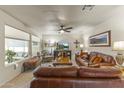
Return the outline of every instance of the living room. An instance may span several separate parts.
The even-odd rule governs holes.
[[[124,69],[123,64],[123,55],[124,45],[123,30],[124,18],[123,20],[124,12],[123,14],[124,6],[122,5],[57,5],[59,6],[53,5],[54,6],[46,5],[22,5],[24,6],[16,5],[0,5],[0,19],[1,17],[0,26],[0,39],[1,43],[0,47],[0,74],[2,75],[0,78],[0,87],[12,88],[16,87],[20,88],[24,87],[29,88],[41,88],[45,87],[50,88],[85,88],[99,88],[113,88],[117,87],[122,88],[124,87],[123,73]],[[91,61],[96,59],[91,58],[92,54],[93,55],[97,56],[97,59],[102,56],[102,60],[106,61],[105,63],[101,61],[99,62],[98,60],[93,63]],[[68,57],[68,59],[64,59],[64,57]],[[9,53],[12,53],[10,58]],[[70,60],[68,62],[64,62],[64,61]],[[63,62],[58,62],[62,60]]]

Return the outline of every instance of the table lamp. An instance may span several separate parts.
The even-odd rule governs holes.
[[[119,65],[122,65],[124,61],[123,50],[124,52],[124,41],[117,41],[113,43],[113,50],[116,51],[117,51],[116,60]]]
[[[84,45],[82,44],[80,44],[81,51],[82,50],[83,50]]]

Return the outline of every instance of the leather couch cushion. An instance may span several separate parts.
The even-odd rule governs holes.
[[[71,66],[67,67],[40,67],[35,70],[33,74],[34,74],[35,77],[77,77],[77,72],[78,68],[74,66]]]
[[[91,77],[104,78],[108,78],[121,77],[122,75],[122,73],[120,69],[119,68],[111,67],[97,68],[84,67],[80,67],[79,72],[79,77]]]

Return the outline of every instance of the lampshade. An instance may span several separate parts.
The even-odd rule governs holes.
[[[113,50],[118,51],[124,51],[124,41],[117,41],[113,43]]]
[[[80,44],[80,48],[83,48],[85,46],[82,44]]]

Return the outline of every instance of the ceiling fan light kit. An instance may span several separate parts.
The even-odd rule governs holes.
[[[64,32],[64,30],[62,30],[61,29],[60,34],[63,34]]]

